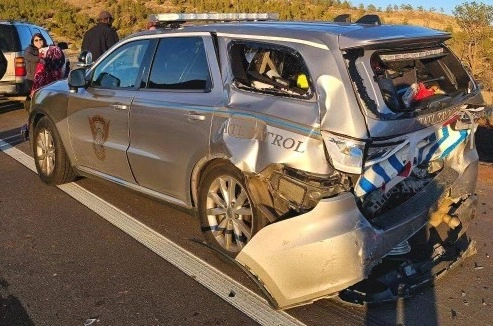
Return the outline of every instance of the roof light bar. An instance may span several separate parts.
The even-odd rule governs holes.
[[[443,55],[445,49],[441,48],[436,48],[438,49],[434,49],[423,51],[415,52],[411,52],[392,54],[381,54],[379,55],[381,60],[385,62],[394,61],[406,60],[413,59],[417,59],[430,58],[439,56]]]
[[[201,13],[197,14],[193,13],[168,13],[166,14],[155,14],[149,15],[149,21],[154,22],[161,22],[165,23],[180,22],[207,21],[254,21],[279,20],[279,13]]]

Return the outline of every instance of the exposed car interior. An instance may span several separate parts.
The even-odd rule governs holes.
[[[464,68],[458,65],[458,61],[446,47],[434,47],[425,49],[387,52],[376,52],[372,54],[370,61],[375,76],[374,77],[380,87],[384,101],[391,110],[396,112],[422,110],[432,108],[449,103],[457,96],[467,94],[470,79]]]
[[[310,97],[312,93],[309,82],[309,75],[306,67],[300,56],[290,50],[282,48],[269,48],[259,45],[238,43],[231,46],[230,53],[233,73],[238,87],[250,90],[300,97]]]

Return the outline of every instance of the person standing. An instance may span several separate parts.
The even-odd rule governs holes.
[[[39,50],[47,46],[45,38],[43,37],[41,33],[35,33],[32,38],[30,43],[27,47],[24,52],[24,56],[26,63],[26,83],[30,94],[34,83],[34,77],[36,69],[38,63],[44,63],[44,60]],[[26,100],[30,100],[29,94]]]
[[[31,91],[31,97],[37,89],[53,82],[59,80],[63,77],[62,68],[66,63],[65,56],[62,50],[57,46],[48,46],[50,47],[40,49],[40,54],[44,59],[38,63],[34,75],[34,79],[33,85]]]
[[[82,44],[82,51],[87,50],[91,52],[94,61],[98,59],[102,54],[112,46],[120,40],[116,31],[112,26],[113,18],[111,14],[107,11],[102,11],[99,15],[97,25],[91,28],[85,33]]]

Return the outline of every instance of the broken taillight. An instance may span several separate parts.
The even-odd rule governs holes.
[[[21,77],[26,76],[27,72],[26,71],[26,66],[25,59],[22,57],[16,57],[15,60],[15,76],[17,77]]]
[[[337,135],[324,131],[322,131],[323,138],[333,167],[343,172],[355,174],[361,174],[363,167],[363,158],[366,145],[366,141],[351,139],[344,136]]]

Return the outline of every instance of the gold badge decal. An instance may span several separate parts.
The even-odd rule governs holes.
[[[97,115],[89,117],[89,123],[93,139],[93,148],[97,158],[100,160],[104,160],[106,156],[105,151],[104,144],[108,138],[109,134],[109,130],[110,120],[105,120],[102,116]]]

